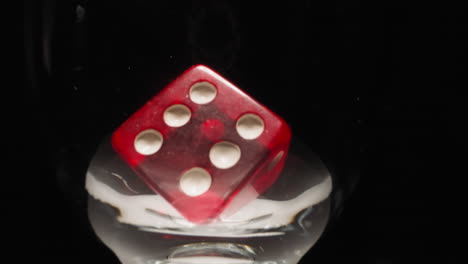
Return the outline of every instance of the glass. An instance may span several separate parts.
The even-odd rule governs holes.
[[[123,264],[157,263],[222,263],[295,264],[316,243],[326,227],[330,212],[330,196],[332,188],[332,180],[329,172],[318,157],[300,142],[293,140],[283,171],[277,181],[263,194],[252,201],[230,216],[225,217],[221,215],[209,224],[195,224],[187,220],[164,199],[149,188],[122,160],[112,148],[108,137],[100,146],[91,163],[86,176],[86,188],[89,194],[88,211],[90,221],[96,233],[105,244],[114,251]]]
[[[27,4],[25,19],[25,36],[28,73],[33,93],[42,106],[41,121],[44,126],[47,162],[51,169],[47,172],[50,201],[55,207],[50,210],[51,220],[65,217],[68,221],[49,221],[48,234],[65,247],[53,247],[52,254],[58,259],[56,252],[64,252],[87,261],[114,260],[91,232],[86,217],[86,206],[95,232],[122,260],[130,263],[183,262],[190,256],[200,255],[199,261],[207,261],[206,254],[215,262],[217,257],[243,262],[287,261],[294,264],[309,249],[342,210],[343,204],[356,185],[360,170],[358,133],[360,101],[353,93],[336,95],[339,87],[328,82],[337,74],[321,64],[310,63],[320,47],[300,37],[313,35],[310,24],[304,24],[311,16],[311,8],[304,9],[300,1],[268,5],[235,1],[194,1],[189,6],[173,1],[127,1],[121,4],[110,4],[99,1],[57,1],[43,0]],[[134,175],[126,170],[110,147],[108,138],[102,139],[161,88],[188,67],[197,64],[206,64],[220,72],[234,83],[283,117],[293,128],[293,140],[287,164],[280,179],[272,188],[243,209],[244,218],[221,219],[209,226],[191,226],[174,212],[161,214],[156,209],[142,214],[141,222],[129,221],[128,216],[121,215],[110,205],[96,198],[109,192],[120,194],[123,200],[140,209],[134,198],[146,195],[157,196],[139,183]],[[87,189],[96,191],[89,198],[83,187],[88,164]],[[163,251],[154,250],[161,241],[170,242]],[[56,236],[64,229],[73,230],[73,235]],[[149,214],[158,219],[159,227],[149,220]],[[278,216],[279,211],[291,218],[289,222]],[[304,193],[311,194],[313,199],[300,199]],[[286,206],[301,200],[302,207]],[[277,235],[257,237],[252,235],[258,233]],[[302,96],[309,91],[314,91],[314,97]],[[328,61],[328,55],[319,53],[323,61]],[[333,177],[333,192],[329,193],[331,186],[330,173]],[[163,201],[157,207],[152,209],[166,208]],[[81,254],[92,251],[104,254]],[[311,80],[311,73],[320,80]]]

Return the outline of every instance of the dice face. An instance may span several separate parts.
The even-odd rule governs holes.
[[[222,214],[227,216],[254,199],[268,188],[278,177],[284,165],[288,150],[291,136],[290,128],[283,120],[206,66],[199,65],[191,68],[185,72],[154,97],[122,124],[112,135],[112,145],[114,149],[138,175],[156,192],[161,195],[177,209],[188,220],[195,223],[207,223]]]

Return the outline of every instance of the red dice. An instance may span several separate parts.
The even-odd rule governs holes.
[[[188,220],[195,223],[207,223],[219,216],[232,214],[241,207],[254,199],[274,183],[283,168],[291,137],[290,129],[283,120],[206,66],[199,65],[191,68],[185,72],[154,97],[122,124],[112,135],[112,145],[115,150],[150,187],[169,202]]]

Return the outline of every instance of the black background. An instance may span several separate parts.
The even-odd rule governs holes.
[[[340,192],[335,193],[335,219],[319,242],[310,250],[301,263],[403,263],[444,262],[446,256],[441,252],[446,232],[443,220],[449,206],[440,198],[447,189],[447,168],[452,166],[448,154],[455,148],[464,149],[462,144],[448,147],[448,139],[461,138],[462,132],[453,132],[453,121],[466,122],[461,110],[464,99],[459,91],[467,87],[466,74],[468,36],[466,10],[458,6],[400,1],[281,1],[277,2],[205,1],[30,1],[25,6],[25,55],[28,86],[35,102],[39,104],[36,115],[43,144],[40,218],[41,233],[41,259],[54,263],[117,263],[116,258],[93,234],[86,217],[86,194],[83,188],[86,168],[100,140],[154,94],[191,65],[206,64],[287,120],[296,136],[301,138],[325,160],[337,180]]]

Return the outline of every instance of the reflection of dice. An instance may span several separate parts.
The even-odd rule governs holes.
[[[199,65],[189,69],[153,98],[121,125],[112,135],[112,145],[116,151],[153,190],[161,195],[167,200],[190,221],[198,223],[206,222],[216,217],[224,211],[232,213],[259,195],[274,182],[283,168],[291,136],[290,129],[284,121],[269,110],[255,101],[219,75],[206,67]]]

